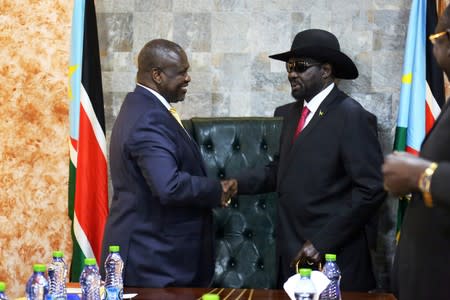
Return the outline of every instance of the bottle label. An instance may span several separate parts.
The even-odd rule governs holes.
[[[295,295],[295,299],[298,300],[313,300],[315,295],[314,293],[302,292],[297,293],[293,294]]]
[[[123,289],[119,289],[118,287],[105,287],[105,299],[108,300],[122,300],[123,298]]]

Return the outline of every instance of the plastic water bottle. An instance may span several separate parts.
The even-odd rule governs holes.
[[[119,252],[121,247],[113,245],[108,247],[110,252],[105,261],[105,292],[106,294],[105,299],[112,300],[119,300],[123,299],[123,280],[122,273],[124,264]]]
[[[0,281],[0,300],[8,300],[8,299],[5,293],[6,286],[5,282]]]
[[[86,258],[84,262],[85,264],[82,272],[80,276],[80,283],[82,295],[81,300],[100,300],[100,285],[101,277],[99,273],[98,267],[97,267],[95,258]]]
[[[330,282],[326,289],[322,292],[319,298],[321,300],[341,300],[340,283],[341,273],[336,262],[336,254],[326,254],[325,256],[326,262],[322,271],[328,278]]]
[[[312,270],[310,269],[303,268],[299,270],[300,278],[300,282],[297,288],[297,290],[294,294],[296,300],[312,300],[314,297],[316,293],[315,287],[313,283],[310,278]]]
[[[53,251],[53,258],[48,268],[49,291],[49,295],[51,295],[53,299],[67,299],[66,288],[67,266],[63,258],[63,251]]]
[[[33,264],[33,274],[29,279],[26,285],[26,296],[27,300],[45,300],[47,296],[49,287],[48,282],[45,276],[46,266],[43,264]]]

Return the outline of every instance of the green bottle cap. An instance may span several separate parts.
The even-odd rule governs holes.
[[[202,300],[220,300],[220,298],[218,294],[205,294],[202,296]]]
[[[45,272],[46,270],[46,265],[44,264],[34,264],[33,267],[34,272]]]
[[[336,261],[336,254],[332,254],[328,253],[326,254],[325,255],[325,260],[328,261]]]
[[[116,245],[112,245],[110,246],[109,247],[109,251],[111,252],[116,252],[114,253],[119,252],[120,252],[120,246]]]
[[[299,273],[301,277],[310,277],[311,275],[312,270],[308,268],[301,268],[298,273]]]
[[[96,259],[94,258],[85,258],[84,263],[89,266],[96,265]]]
[[[64,256],[62,251],[58,250],[54,251],[53,252],[53,257],[63,258],[62,257]]]
[[[0,282],[0,292],[4,292],[6,288],[6,286],[5,282],[1,281]]]

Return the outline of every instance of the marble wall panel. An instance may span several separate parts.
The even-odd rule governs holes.
[[[249,43],[247,39],[249,30],[251,23],[251,19],[250,13],[221,12],[219,13],[212,13],[211,25],[213,34],[211,37],[211,51],[215,53],[219,52],[248,52],[249,47]]]
[[[133,24],[132,24],[134,33],[133,40],[133,53],[137,54],[142,47],[149,41],[153,39],[161,38],[166,39],[173,40],[174,15],[172,13],[160,12],[135,12],[133,15]]]
[[[173,8],[173,0],[151,0],[153,1],[145,0],[134,0],[134,4],[135,2],[134,11],[139,12],[150,12],[154,11],[163,12],[172,12]]]
[[[209,12],[215,11],[213,8],[213,0],[172,0],[173,2],[173,12]]]
[[[68,103],[67,82],[72,3],[61,0],[28,1],[24,0],[0,0],[0,40],[2,45],[0,52],[0,120],[0,193],[0,280],[7,282],[7,294],[12,299],[23,296],[26,282],[32,271],[32,264],[37,263],[47,263],[51,260],[52,250],[63,249],[70,263],[71,251],[70,224],[67,213],[68,173]]]
[[[206,52],[211,52],[211,13],[176,13],[174,16],[174,41],[184,46],[185,50],[189,51]]]

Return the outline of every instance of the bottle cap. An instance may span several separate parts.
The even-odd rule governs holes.
[[[120,250],[120,246],[116,245],[110,245],[109,247],[109,251],[112,252],[119,252]]]
[[[220,298],[218,294],[205,294],[202,296],[202,300],[220,300]]]
[[[0,281],[0,292],[4,292],[6,288],[6,286],[5,282]]]
[[[46,265],[44,264],[34,264],[33,267],[34,272],[45,272],[46,270]]]
[[[86,266],[87,265],[92,266],[92,265],[96,265],[96,259],[94,258],[85,258],[84,262]]]
[[[336,261],[336,254],[332,254],[328,253],[326,254],[325,255],[325,260],[328,261]]]
[[[301,274],[299,275],[303,277],[305,276],[310,277],[311,275],[312,270],[308,268],[301,268],[298,273]]]
[[[58,250],[54,251],[53,252],[53,257],[63,258],[62,257],[64,256],[62,251]]]

